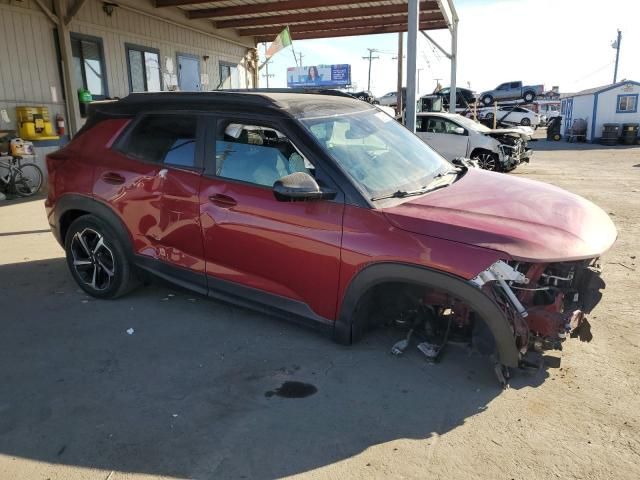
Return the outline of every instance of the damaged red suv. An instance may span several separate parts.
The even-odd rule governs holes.
[[[603,283],[599,276],[598,258],[614,243],[617,231],[606,213],[588,201],[551,185],[475,169],[461,160],[457,165],[446,161],[397,122],[371,105],[344,96],[266,91],[238,92],[132,94],[123,100],[94,104],[86,125],[66,147],[48,156],[49,186],[46,208],[51,230],[64,248],[70,272],[85,292],[99,298],[116,298],[128,292],[148,275],[155,275],[206,295],[313,325],[330,332],[337,341],[351,344],[376,325],[391,323],[406,327],[426,355],[435,358],[453,334],[495,357],[499,376],[527,362],[526,351],[557,348],[600,299]]]

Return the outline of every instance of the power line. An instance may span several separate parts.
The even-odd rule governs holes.
[[[371,89],[371,74],[372,60],[376,60],[380,58],[381,57],[373,57],[373,53],[375,52],[379,52],[379,50],[375,49],[367,48],[368,52],[369,50],[369,55],[366,57],[362,57],[362,59],[367,60],[369,61],[368,76],[368,86],[367,90],[370,91]]]

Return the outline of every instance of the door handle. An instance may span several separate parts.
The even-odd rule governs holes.
[[[125,177],[115,172],[107,172],[102,175],[102,180],[106,183],[116,185],[125,183]]]
[[[217,194],[209,196],[209,200],[216,205],[225,208],[230,208],[238,204],[237,203],[236,200],[226,195],[220,194]]]

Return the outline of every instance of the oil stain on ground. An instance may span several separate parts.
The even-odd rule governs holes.
[[[316,393],[317,389],[314,385],[306,383],[294,381],[285,381],[279,388],[265,392],[265,397],[271,397],[275,395],[284,398],[304,398],[312,395]]]

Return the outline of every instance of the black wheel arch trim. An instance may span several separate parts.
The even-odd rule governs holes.
[[[358,340],[363,334],[366,326],[361,322],[355,325],[354,320],[359,301],[369,289],[379,284],[387,282],[409,282],[445,291],[464,301],[484,320],[494,337],[500,363],[510,367],[517,367],[519,363],[519,353],[515,343],[513,328],[496,303],[478,288],[462,278],[428,268],[414,265],[398,263],[385,262],[372,264],[362,269],[348,285],[334,329],[334,339],[340,343],[348,344]]]
[[[132,238],[122,219],[108,206],[92,197],[75,194],[65,194],[56,200],[53,216],[54,225],[55,227],[54,234],[59,243],[64,247],[65,237],[61,227],[61,221],[65,214],[71,211],[77,210],[86,212],[95,215],[108,224],[117,235],[128,255],[132,255],[134,251]]]

